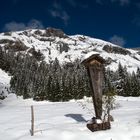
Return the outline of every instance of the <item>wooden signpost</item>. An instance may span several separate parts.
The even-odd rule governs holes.
[[[94,131],[110,129],[110,122],[106,121],[107,122],[102,121],[102,93],[104,76],[103,75],[105,61],[101,56],[100,58],[99,54],[94,54],[86,59],[82,62],[85,66],[87,70],[90,82],[91,90],[92,88],[92,93],[93,103],[95,111],[95,117],[92,118],[91,122],[87,124],[88,130],[89,128],[92,132]]]
[[[31,131],[30,129],[31,136],[34,136],[34,109],[32,105],[31,108]]]

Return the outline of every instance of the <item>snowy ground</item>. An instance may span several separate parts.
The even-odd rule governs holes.
[[[5,72],[4,71],[0,69],[0,97],[2,95],[7,96],[9,90],[10,84],[9,85],[11,77]]]
[[[67,102],[54,103],[50,102],[35,102],[30,99],[24,100],[20,97],[17,98],[14,94],[10,94],[5,100],[0,102],[0,139],[3,140],[79,140],[136,140],[140,140],[140,98],[136,98],[128,97],[130,98],[118,97],[116,98],[116,102],[119,103],[119,107],[112,111],[115,120],[112,124],[112,128],[106,131],[90,132],[86,127],[86,121],[90,119],[92,116],[90,109],[92,109],[92,104],[83,99],[80,103],[75,101]],[[30,136],[30,122],[31,118],[30,111],[30,105],[34,105],[35,113],[35,132],[36,130],[35,136]],[[81,106],[81,102],[88,107],[88,109]]]

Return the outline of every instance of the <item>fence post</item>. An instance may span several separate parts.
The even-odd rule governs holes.
[[[31,136],[34,136],[34,109],[32,104],[31,109],[31,130],[30,133],[31,131]]]

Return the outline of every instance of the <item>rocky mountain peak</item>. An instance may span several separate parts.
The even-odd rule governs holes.
[[[46,36],[50,37],[51,36],[63,38],[69,37],[60,29],[58,29],[50,27],[46,29]]]
[[[140,55],[138,50],[134,50],[123,48],[121,47],[105,41],[87,36],[81,35],[76,35],[70,36],[65,34],[61,29],[57,29],[50,27],[44,30],[36,29],[35,29],[16,32],[2,33],[0,35],[0,47],[4,48],[6,50],[12,50],[16,52],[20,51],[24,54],[28,53],[35,54],[41,54],[46,62],[48,63],[55,60],[57,58],[58,60],[61,64],[66,63],[70,63],[76,60],[77,59],[83,59],[87,54],[96,52],[108,62],[108,67],[113,70],[117,69],[119,63],[123,63],[121,64],[124,65],[128,66],[129,70],[132,71],[138,69],[136,68],[140,66]]]

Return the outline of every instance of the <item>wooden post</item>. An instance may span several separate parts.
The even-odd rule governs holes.
[[[92,96],[94,101],[94,105],[96,117],[97,119],[101,119],[102,113],[102,92],[103,76],[103,65],[100,63],[96,61],[91,65],[89,66],[90,80],[91,78],[90,82],[91,80],[91,87],[93,92]]]
[[[93,102],[95,110],[95,115],[89,123],[87,123],[87,128],[93,132],[95,131],[102,130],[110,129],[111,126],[109,121],[105,122],[102,119],[102,92],[103,86],[102,88],[103,82],[103,75],[105,60],[98,54],[93,54],[93,55],[85,59],[82,63],[86,66],[88,73],[90,84],[92,90],[92,94]],[[100,122],[97,121],[100,120]]]
[[[31,131],[31,136],[34,136],[34,109],[32,104],[31,109],[31,130],[30,133]]]

